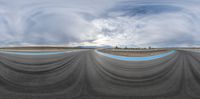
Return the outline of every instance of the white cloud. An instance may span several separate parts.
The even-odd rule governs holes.
[[[123,0],[75,0],[71,1],[67,0],[61,0],[57,1],[53,0],[20,0],[20,2],[16,2],[9,0],[5,1],[2,1],[0,7],[0,34],[2,38],[0,41],[0,46],[19,45],[38,45],[46,45],[50,44],[55,45],[90,45],[94,46],[99,45],[107,45],[116,46],[114,45],[143,47],[150,46],[192,46],[199,45],[200,43],[199,37],[200,33],[200,17],[199,2],[195,0],[190,2],[186,1],[174,0],[165,1],[155,0],[132,0],[127,2]],[[155,4],[155,8],[147,10],[148,5],[153,5],[149,8],[152,8]],[[133,8],[139,6],[136,10]],[[168,6],[162,6],[164,5],[170,5]],[[131,9],[125,9],[129,7]]]
[[[119,46],[143,47],[152,46],[156,47],[177,46],[194,46],[198,45],[200,41],[198,37],[199,37],[200,33],[199,32],[199,27],[200,23],[197,21],[199,20],[195,21],[194,16],[192,16],[190,12],[190,15],[183,7],[183,10],[175,12],[155,14],[153,14],[142,16],[122,16],[114,15],[114,17],[95,19],[93,22],[97,29],[97,32],[99,32],[100,38],[95,41],[94,43],[101,44],[108,44],[114,46],[118,45]]]

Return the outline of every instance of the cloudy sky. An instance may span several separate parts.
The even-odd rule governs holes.
[[[38,45],[48,45],[87,46],[117,46],[140,47],[145,47],[149,46],[158,47],[191,46],[200,46],[200,1],[198,0],[14,0],[0,0],[0,46],[15,46]]]

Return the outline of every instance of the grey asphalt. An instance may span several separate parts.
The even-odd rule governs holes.
[[[194,99],[200,99],[200,53],[194,52],[182,51],[178,51],[175,53],[162,58],[149,61],[122,61],[114,59],[109,58],[98,54],[93,51],[95,50],[87,50],[85,51],[81,51],[61,54],[51,55],[16,55],[12,54],[0,53],[0,99]]]

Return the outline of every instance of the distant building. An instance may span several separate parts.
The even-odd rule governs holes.
[[[128,49],[126,45],[125,48],[126,49]]]
[[[149,46],[148,49],[151,49],[151,46]]]

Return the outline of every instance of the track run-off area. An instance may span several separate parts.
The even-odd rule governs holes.
[[[130,61],[125,60],[121,60],[104,55],[99,53],[95,50],[85,50],[81,51],[78,51],[49,54],[36,54],[38,55],[17,53],[18,54],[0,52],[0,99],[193,99],[200,99],[200,53],[196,52],[192,52],[179,50],[167,54],[153,59],[148,60]]]

